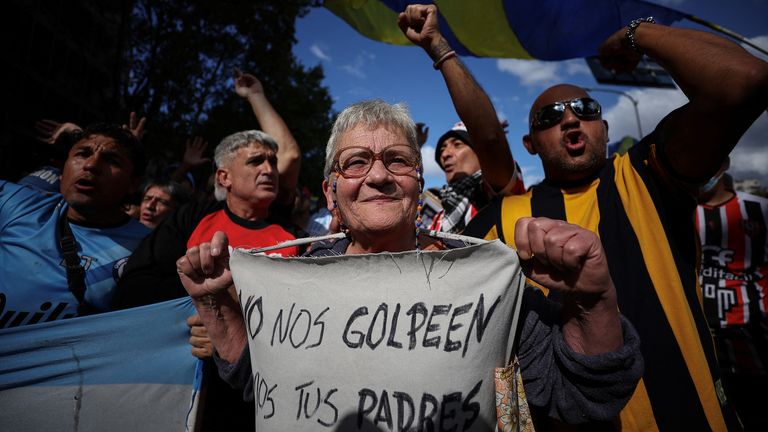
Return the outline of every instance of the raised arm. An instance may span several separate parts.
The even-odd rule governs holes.
[[[254,76],[235,69],[235,90],[238,95],[246,99],[250,104],[262,130],[272,136],[278,142],[278,150],[277,155],[278,159],[279,187],[281,191],[281,196],[291,196],[297,185],[300,168],[301,154],[298,144],[282,118],[275,110],[265,95],[261,82]]]
[[[544,218],[520,218],[515,225],[515,240],[520,258],[525,261],[526,276],[544,286],[562,292],[564,299],[562,313],[562,333],[566,343],[574,352],[590,355],[595,355],[616,351],[623,343],[623,339],[615,288],[609,273],[606,257],[599,239],[595,234],[578,226],[563,221]]]
[[[663,154],[674,173],[683,178],[704,181],[715,173],[743,134],[768,105],[768,63],[751,55],[735,43],[710,33],[687,29],[681,29],[643,22],[635,29],[634,38],[637,49],[655,60],[669,72],[690,101],[683,108],[672,113],[663,124],[661,140]],[[625,28],[612,35],[601,47],[600,52],[604,66],[620,71],[633,70],[640,58],[640,53],[633,49],[627,37]]]
[[[217,231],[210,243],[206,242],[188,249],[185,255],[177,261],[177,271],[184,287],[189,294],[215,348],[221,358],[232,364],[236,363],[247,344],[245,324],[235,290],[229,266],[228,240],[225,233]]]
[[[465,125],[472,140],[473,148],[478,157],[485,180],[497,193],[508,186],[515,173],[515,164],[502,126],[499,121],[495,110],[488,96],[457,56],[450,54],[453,50],[440,32],[437,17],[437,7],[433,5],[410,5],[398,16],[398,24],[407,38],[416,45],[421,47],[430,57],[442,73],[458,115]]]
[[[182,184],[186,179],[186,175],[194,168],[203,164],[210,162],[210,159],[203,156],[208,144],[202,136],[197,136],[186,141],[185,151],[183,155],[181,163],[175,171],[171,175],[171,179]]]

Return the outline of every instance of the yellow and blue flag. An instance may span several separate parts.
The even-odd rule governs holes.
[[[409,4],[422,3],[432,3],[438,6],[441,32],[458,54],[466,56],[550,60],[562,60],[597,55],[600,44],[612,34],[636,18],[652,16],[659,23],[668,25],[675,21],[686,18],[688,14],[659,5],[639,0],[469,0],[404,1],[400,0],[325,0],[324,6],[349,24],[358,32],[371,39],[397,45],[411,45],[397,26],[397,17]]]

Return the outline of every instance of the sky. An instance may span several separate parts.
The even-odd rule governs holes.
[[[322,65],[325,73],[324,85],[329,88],[337,113],[348,105],[365,99],[380,98],[391,103],[404,102],[416,122],[424,122],[429,128],[429,139],[422,149],[425,168],[426,187],[439,187],[445,183],[444,175],[434,160],[435,141],[459,120],[440,73],[432,68],[432,62],[422,49],[414,46],[395,46],[371,40],[359,34],[345,22],[323,7],[312,8],[306,16],[297,20],[294,53],[301,63],[307,66]],[[462,60],[491,98],[500,119],[509,121],[507,136],[512,153],[522,169],[526,187],[540,181],[544,174],[538,157],[529,155],[522,145],[521,137],[527,132],[527,117],[532,101],[541,91],[554,84],[566,82],[586,87],[624,92],[638,101],[637,105],[642,131],[649,134],[664,115],[688,101],[680,89],[656,89],[625,86],[598,85],[583,58],[556,62],[527,60],[463,57]],[[655,2],[689,13],[733,31],[768,50],[768,0],[736,0],[729,2],[713,0],[669,0]],[[731,154],[731,173],[736,179],[757,178],[765,188],[768,184],[768,114],[764,113],[750,128]],[[638,137],[638,126],[633,105],[629,98],[622,95],[603,91],[593,91],[592,95],[602,103],[604,117],[609,123],[609,138],[612,143],[628,135]],[[683,20],[672,26],[707,30],[698,24]]]

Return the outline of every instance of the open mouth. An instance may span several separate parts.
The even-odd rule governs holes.
[[[91,191],[95,189],[96,187],[96,183],[95,181],[91,179],[81,178],[82,179],[78,179],[75,183],[75,188],[79,191]]]
[[[585,136],[582,132],[578,131],[573,131],[565,134],[565,146],[568,151],[571,155],[578,155],[584,152],[586,145]]]

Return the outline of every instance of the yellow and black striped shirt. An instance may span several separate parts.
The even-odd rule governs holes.
[[[514,248],[514,227],[518,218],[530,216],[555,218],[577,224],[598,234],[606,251],[610,272],[617,290],[620,310],[635,326],[641,337],[641,349],[645,362],[645,372],[631,400],[621,414],[622,430],[738,430],[740,425],[722,390],[712,341],[702,308],[697,276],[699,249],[693,220],[696,203],[691,195],[675,184],[656,156],[655,149],[648,137],[624,155],[610,159],[597,175],[580,185],[553,185],[545,181],[531,188],[526,194],[500,198],[494,201],[474,218],[463,233],[488,239],[498,238]]]

